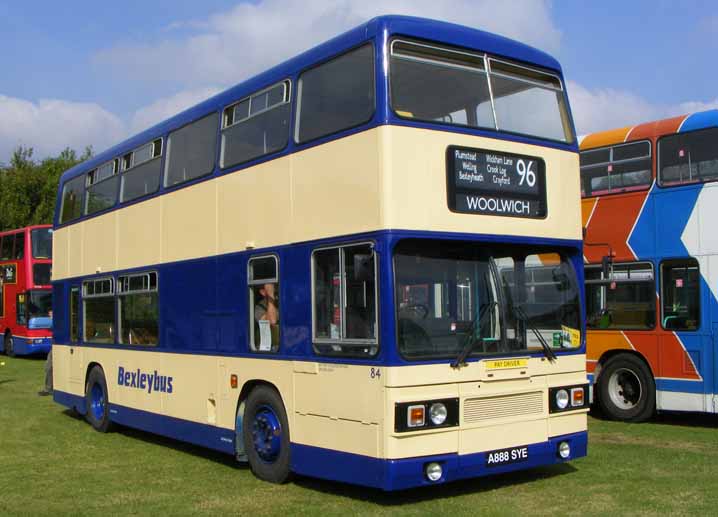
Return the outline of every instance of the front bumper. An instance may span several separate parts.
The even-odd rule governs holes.
[[[528,457],[525,461],[492,467],[487,466],[487,452],[463,455],[455,454],[436,455],[394,460],[385,460],[292,443],[292,469],[300,474],[373,487],[388,491],[442,484],[447,482],[562,463],[586,456],[587,452],[587,431],[581,432],[553,437],[544,442],[527,445],[528,449]],[[433,482],[426,479],[425,466],[434,461],[442,466],[443,474],[439,480]],[[571,455],[565,460],[558,455],[558,445],[564,441],[570,443]]]
[[[13,336],[13,347],[16,355],[25,355],[38,354],[42,353],[46,354],[51,350],[52,342],[52,338],[48,337],[44,338],[29,338]]]

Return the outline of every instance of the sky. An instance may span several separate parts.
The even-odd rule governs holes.
[[[69,147],[81,151],[89,144],[98,152],[216,93],[363,22],[378,14],[407,14],[445,20],[502,34],[544,50],[561,61],[578,134],[585,133],[718,107],[718,69],[715,65],[718,48],[718,3],[714,0],[603,0],[599,2],[572,0],[242,0],[125,0],[121,2],[26,0],[0,0],[0,163],[7,162],[17,145],[32,146],[38,159]]]

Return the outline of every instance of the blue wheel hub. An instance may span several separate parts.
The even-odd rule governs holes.
[[[255,415],[252,424],[252,437],[255,451],[262,460],[268,463],[272,463],[279,457],[281,450],[281,439],[282,431],[279,419],[273,409],[268,406],[261,406]]]
[[[90,404],[93,415],[96,420],[101,421],[105,413],[105,405],[106,401],[104,391],[98,383],[94,383],[91,389],[91,402]]]

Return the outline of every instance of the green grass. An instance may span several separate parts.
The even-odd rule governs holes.
[[[280,487],[256,480],[247,467],[237,466],[231,457],[126,428],[106,435],[93,431],[86,423],[52,402],[50,397],[37,397],[44,376],[42,359],[11,359],[0,356],[5,365],[0,367],[0,515],[35,514],[175,514],[316,515],[425,515],[430,513],[460,515],[582,515],[586,514],[677,515],[714,514],[718,505],[718,417],[683,416],[660,417],[648,424],[630,425],[591,418],[589,456],[571,463],[509,475],[477,479],[437,487],[387,494],[359,487],[302,478]]]

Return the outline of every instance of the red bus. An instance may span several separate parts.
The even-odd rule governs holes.
[[[51,347],[52,327],[52,302],[51,279],[52,255],[52,230],[50,225],[40,225],[0,232],[0,331],[3,337],[3,352],[9,356],[48,353]]]

